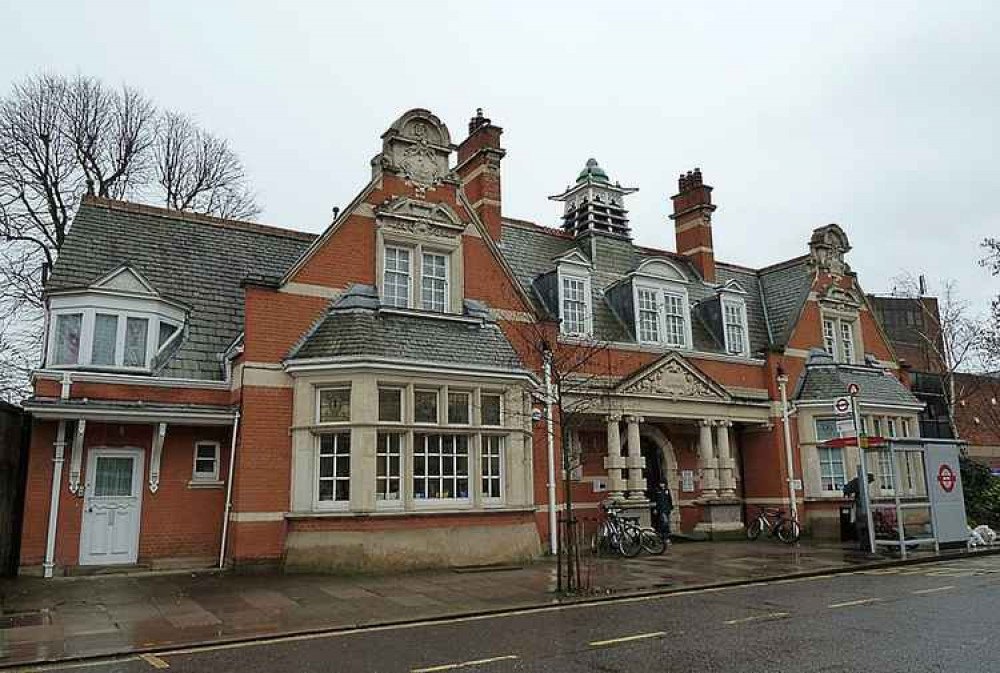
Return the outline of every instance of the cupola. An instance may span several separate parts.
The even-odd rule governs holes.
[[[550,197],[551,200],[565,202],[562,229],[577,235],[595,231],[630,237],[627,210],[624,205],[624,196],[636,192],[638,188],[622,187],[618,182],[612,183],[608,175],[595,158],[590,158],[580,172],[574,185],[568,186],[564,192]]]

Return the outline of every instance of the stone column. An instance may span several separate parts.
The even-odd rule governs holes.
[[[645,500],[645,483],[642,472],[645,467],[645,460],[641,453],[641,445],[639,424],[644,421],[642,417],[630,416],[627,420],[627,460],[628,476],[627,485],[629,493],[628,498],[632,500]]]
[[[712,420],[700,420],[699,435],[699,454],[700,462],[702,499],[713,499],[718,497],[718,461],[714,454],[712,431]]]
[[[735,486],[734,460],[731,451],[729,434],[732,421],[719,421],[716,427],[716,442],[718,449],[719,480],[720,496],[727,498],[736,497]]]
[[[608,483],[609,499],[620,500],[624,498],[625,482],[622,476],[622,470],[626,468],[626,459],[621,453],[621,443],[619,423],[621,418],[616,415],[610,415],[607,420],[607,455],[604,460],[604,466],[608,473]]]

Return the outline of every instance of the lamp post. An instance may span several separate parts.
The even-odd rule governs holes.
[[[791,518],[798,521],[796,497],[794,485],[794,470],[793,455],[791,444],[789,417],[789,407],[787,397],[787,385],[789,381],[789,377],[779,365],[776,378],[780,392],[782,405],[783,425],[783,433],[786,458],[788,482],[789,509]]]

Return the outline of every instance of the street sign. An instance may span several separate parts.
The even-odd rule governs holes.
[[[852,404],[850,398],[846,397],[839,397],[834,400],[833,406],[836,413],[841,416],[848,416],[851,412]]]
[[[850,396],[857,396],[860,392],[860,387],[855,383],[849,384],[847,389]]]
[[[940,465],[937,477],[939,483],[942,489],[947,493],[951,493],[953,490],[957,481],[956,474],[948,464],[944,463]]]
[[[803,490],[803,485],[801,479],[792,479],[792,487],[794,491],[799,491]]]

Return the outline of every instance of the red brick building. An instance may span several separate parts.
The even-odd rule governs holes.
[[[834,433],[829,403],[851,383],[860,383],[865,418],[898,434],[916,434],[919,405],[898,377],[898,364],[845,257],[850,243],[838,225],[816,228],[800,256],[759,270],[714,260],[712,191],[697,170],[681,176],[673,201],[677,251],[644,248],[632,240],[625,202],[629,193],[591,159],[570,188],[552,198],[564,204],[561,224],[550,227],[508,218],[501,208],[501,129],[480,114],[470,121],[468,137],[455,146],[446,126],[429,111],[406,112],[384,134],[368,183],[320,236],[100,199],[85,199],[46,287],[48,322],[45,359],[25,407],[34,415],[21,571],[55,573],[80,566],[113,564],[279,566],[292,570],[392,568],[514,560],[539,554],[548,544],[550,503],[543,361],[547,349],[560,387],[568,446],[562,447],[559,408],[552,427],[556,466],[567,449],[576,504],[587,511],[608,498],[642,510],[649,485],[665,480],[674,492],[680,529],[715,536],[739,533],[748,507],[787,503],[789,467],[782,433],[781,385],[790,399],[793,470],[800,518],[817,536],[834,531],[841,487],[858,459],[850,451],[817,446]]]

